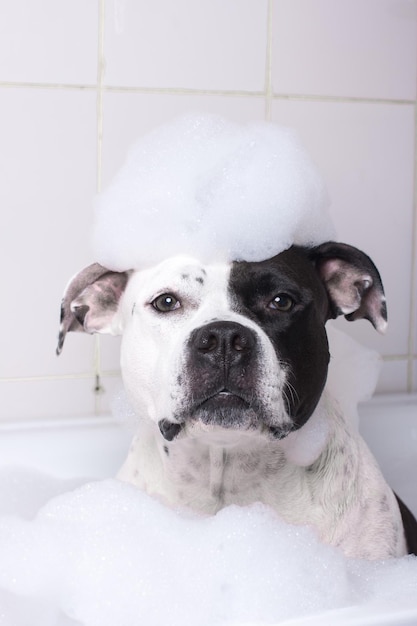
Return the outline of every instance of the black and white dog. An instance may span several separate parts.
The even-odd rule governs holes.
[[[258,501],[273,507],[286,522],[314,526],[321,540],[342,549],[347,556],[375,559],[400,556],[417,550],[417,522],[389,488],[367,446],[325,389],[329,358],[325,321],[343,314],[350,320],[366,317],[380,332],[386,328],[386,304],[380,277],[372,261],[363,252],[344,244],[329,242],[310,249],[295,246],[264,262],[241,262],[205,265],[189,257],[173,257],[145,271],[114,272],[94,263],[71,280],[64,294],[58,350],[59,354],[68,331],[122,334],[121,367],[127,394],[142,424],[118,476],[172,505],[185,506],[202,513],[213,513],[230,504],[245,505]],[[310,452],[301,459],[294,451],[300,443]],[[317,432],[309,450],[309,432]]]

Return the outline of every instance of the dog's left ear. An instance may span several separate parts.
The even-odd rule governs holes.
[[[57,350],[57,355],[61,353],[67,331],[81,331],[89,333],[105,333],[118,334],[111,324],[118,309],[120,299],[126,287],[130,272],[114,272],[95,262],[81,271],[71,279],[65,290],[61,306],[61,312],[60,327]]]
[[[343,314],[347,320],[352,321],[363,318],[368,319],[379,332],[384,333],[387,326],[387,309],[382,282],[378,271],[371,259],[361,251],[349,245],[335,242],[328,242],[310,250],[309,255],[315,264],[316,269],[327,291],[330,303],[330,318],[335,318],[339,315]]]

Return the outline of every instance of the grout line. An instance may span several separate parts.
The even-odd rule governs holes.
[[[415,105],[417,100],[380,98],[363,97],[343,96],[335,96],[319,94],[293,94],[275,93],[273,97],[277,100],[311,101],[341,103],[351,103],[393,105]]]
[[[104,85],[104,81],[100,86],[103,92],[113,92],[143,94],[148,94],[195,95],[249,97],[265,97],[264,91],[240,90],[200,89],[191,88],[151,87],[138,87],[118,85]],[[53,90],[65,89],[72,90],[86,90],[93,91],[97,89],[97,84],[48,83],[36,82],[22,82],[0,81],[0,88],[27,88]],[[104,43],[104,32],[103,36],[99,35],[99,47]],[[102,61],[102,73],[104,73],[105,62],[103,54]],[[100,0],[100,5],[105,1]]]
[[[237,90],[204,89],[186,88],[154,87],[140,87],[124,86],[104,85],[103,90],[107,92],[133,93],[137,94],[174,95],[187,95],[210,96],[246,97],[265,97],[265,91]]]
[[[48,375],[12,377],[4,377],[0,378],[0,384],[5,383],[34,382],[39,382],[73,380],[85,380],[92,379],[97,385],[97,376],[95,371],[76,374],[66,374]],[[103,376],[111,378],[114,377],[119,377],[121,374],[120,370],[100,370],[100,378]]]
[[[123,428],[124,422],[116,418],[111,414],[107,413],[103,413],[99,415],[92,415],[85,412],[78,415],[76,414],[70,417],[30,418],[20,419],[10,418],[0,421],[0,434],[10,433],[12,434],[23,431],[31,433],[41,430],[51,430],[67,428],[74,429],[82,427],[92,428],[111,427]]]
[[[50,375],[29,376],[15,377],[6,377],[0,378],[0,383],[8,383],[31,382],[38,382],[66,380],[71,380],[94,379],[94,372],[84,372],[86,373],[72,374]]]
[[[102,411],[102,398],[104,390],[102,383],[102,379],[103,375],[101,368],[101,339],[99,334],[94,335],[94,361],[93,365],[94,369],[94,381],[95,381],[93,390],[94,396],[94,414],[99,415]]]
[[[115,370],[102,370],[102,376],[108,377],[111,378],[116,377],[120,377],[121,375],[121,370],[119,369]]]
[[[417,321],[417,228],[417,104],[416,102],[414,113],[414,178],[413,201],[412,231],[411,266],[410,293],[410,312],[408,340],[408,356],[407,379],[407,389],[409,393],[417,390],[414,387],[414,361],[415,355],[413,356],[417,337],[415,328]]]
[[[382,360],[385,362],[404,361],[408,362],[409,356],[408,352],[407,354],[397,355],[381,355]],[[412,357],[416,359],[416,356]]]
[[[103,88],[105,64],[104,55],[104,24],[105,0],[99,0],[99,27],[98,43],[97,78],[97,161],[96,184],[96,190],[98,194],[101,190],[102,182],[102,150],[103,128]]]
[[[101,84],[99,89],[103,92],[146,94],[154,94],[216,96],[239,97],[248,97],[261,98],[265,97],[265,91],[205,89],[150,87],[139,87],[107,85]],[[354,97],[350,96],[333,96],[321,94],[295,94],[271,93],[271,99],[278,100],[311,101],[326,102],[353,103],[360,103],[394,105],[404,106],[409,105],[416,106],[416,100],[388,98]],[[24,88],[47,89],[54,90],[58,89],[79,90],[97,90],[97,85],[91,84],[74,84],[64,83],[60,84],[31,82],[0,82],[0,88]],[[104,0],[99,1],[104,4]]]
[[[87,90],[91,91],[96,90],[96,84],[82,84],[60,83],[25,82],[0,81],[0,88],[31,88],[36,89],[57,90],[61,89],[74,90]]]
[[[273,18],[272,20],[273,12],[273,0],[268,0],[267,17],[267,35],[266,58],[265,83],[265,119],[268,121],[272,121],[273,86],[272,81],[272,32]]]
[[[93,368],[95,379],[95,391],[96,395],[100,394],[102,390],[100,379],[101,379],[101,343],[99,334],[94,334],[94,347],[93,364]]]
[[[98,21],[99,19],[98,30],[97,69],[97,98],[96,102],[97,116],[97,142],[96,146],[97,150],[96,156],[97,160],[96,181],[96,192],[100,193],[102,186],[102,159],[103,137],[103,88],[105,68],[104,43],[105,13],[105,0],[99,0]],[[93,366],[95,378],[94,397],[94,411],[97,416],[101,412],[101,398],[103,390],[101,383],[101,342],[100,337],[97,333],[94,339],[94,357]]]

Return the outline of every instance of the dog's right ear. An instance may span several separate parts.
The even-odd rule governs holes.
[[[105,333],[118,334],[112,326],[113,319],[118,309],[119,302],[127,284],[130,272],[116,272],[109,270],[98,263],[94,263],[84,269],[71,279],[65,290],[61,306],[61,316],[58,343],[56,351],[58,355],[61,353],[67,331],[78,331],[90,333]]]

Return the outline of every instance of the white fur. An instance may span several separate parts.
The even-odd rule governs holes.
[[[230,268],[226,265],[203,266],[197,261],[183,257],[176,257],[150,269],[132,274],[117,314],[113,320],[112,333],[122,333],[121,362],[124,383],[131,402],[140,420],[140,426],[118,478],[134,484],[173,506],[187,507],[199,513],[211,514],[230,504],[246,505],[258,501],[271,506],[289,523],[313,526],[324,542],[341,547],[346,555],[354,557],[379,558],[404,555],[406,551],[400,514],[394,495],[383,478],[371,454],[355,429],[351,427],[335,401],[325,392],[312,417],[300,430],[279,441],[271,440],[262,430],[224,429],[193,422],[185,427],[174,441],[167,444],[159,432],[158,421],[172,417],[181,406],[187,386],[178,382],[178,375],[183,372],[186,342],[192,331],[216,318],[238,322],[255,331],[261,349],[263,366],[259,376],[257,393],[261,396],[278,426],[289,422],[282,399],[287,376],[268,338],[258,325],[232,310],[227,289]],[[162,293],[174,293],[181,303],[179,310],[169,313],[157,313],[150,303]]]

